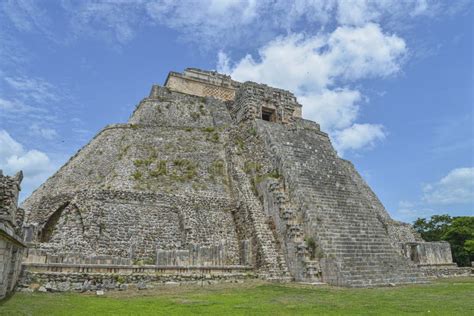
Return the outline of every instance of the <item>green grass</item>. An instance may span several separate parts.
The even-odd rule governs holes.
[[[436,281],[430,284],[389,288],[361,289],[350,289],[311,285],[255,283],[210,285],[202,287],[196,286],[164,286],[150,290],[141,291],[109,292],[100,297],[90,294],[68,294],[18,293],[0,304],[0,315],[178,315],[201,314],[224,315],[392,315],[414,314],[419,315],[474,315],[474,278],[459,278]]]

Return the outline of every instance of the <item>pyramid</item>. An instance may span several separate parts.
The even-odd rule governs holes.
[[[317,123],[301,118],[301,106],[291,92],[252,82],[239,83],[224,75],[188,67],[183,73],[170,72],[164,86],[154,85],[149,96],[140,102],[127,123],[110,125],[103,129],[50,178],[26,199],[22,206],[26,214],[26,237],[31,249],[62,260],[72,256],[113,258],[114,264],[124,260],[132,264],[139,262],[162,267],[206,267],[211,271],[220,267],[246,267],[265,278],[311,282],[323,282],[343,286],[372,286],[426,282],[425,274],[419,267],[420,261],[439,264],[452,264],[448,244],[434,245],[424,242],[409,225],[393,220],[375,195],[349,161],[339,158],[328,137]],[[420,244],[424,246],[425,255],[414,256]]]

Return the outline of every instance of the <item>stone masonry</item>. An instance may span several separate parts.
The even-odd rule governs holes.
[[[22,228],[24,216],[23,210],[17,207],[18,198],[18,194],[20,190],[20,184],[22,180],[22,173],[20,172],[13,177],[4,176],[0,169],[0,300],[12,291],[16,285],[20,271],[20,267],[23,250],[25,246],[22,241]]]
[[[392,220],[376,196],[349,162],[338,157],[327,134],[321,131],[318,124],[301,118],[301,106],[291,92],[251,82],[240,83],[218,73],[189,68],[182,73],[170,72],[164,87],[154,85],[149,96],[140,102],[127,123],[107,126],[28,198],[22,205],[26,212],[25,239],[30,248],[25,260],[26,271],[22,283],[26,288],[34,279],[57,280],[55,273],[68,273],[71,263],[77,271],[110,271],[135,271],[137,265],[144,264],[150,269],[163,269],[178,274],[194,269],[204,269],[220,277],[232,277],[232,271],[251,271],[264,278],[326,283],[355,287],[426,282],[426,267],[452,267],[449,245],[426,243],[406,224]],[[98,258],[109,258],[106,264]]]

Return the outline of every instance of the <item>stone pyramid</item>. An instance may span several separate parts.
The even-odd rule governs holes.
[[[240,83],[218,73],[189,68],[183,74],[171,72],[163,86],[154,85],[149,96],[140,102],[127,123],[107,126],[102,130],[23,203],[26,214],[26,234],[30,247],[50,256],[109,256],[119,263],[121,259],[164,267],[169,266],[182,267],[205,266],[209,268],[242,266],[249,267],[261,277],[312,282],[323,282],[344,286],[367,286],[424,282],[424,275],[407,252],[406,244],[425,244],[409,225],[392,220],[378,199],[357,172],[351,163],[338,157],[326,133],[322,132],[317,123],[301,118],[301,106],[291,92],[251,82]],[[437,248],[444,261],[450,261],[449,246]]]

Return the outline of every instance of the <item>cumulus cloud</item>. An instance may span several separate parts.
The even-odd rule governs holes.
[[[22,145],[12,138],[8,132],[4,130],[0,130],[0,168],[8,174],[12,174],[18,171],[23,170],[25,177],[35,177],[44,173],[47,173],[51,171],[52,165],[48,156],[44,153],[35,149],[27,150]]]
[[[377,141],[383,140],[386,136],[383,126],[378,124],[358,124],[356,123],[349,127],[335,132],[334,137],[335,144],[334,145],[340,153],[342,153],[348,150],[359,150],[363,148],[370,148],[374,146]]]
[[[295,92],[299,100],[303,105],[304,117],[318,122],[324,130],[330,133],[340,154],[348,150],[357,150],[362,148],[373,147],[376,142],[385,139],[385,129],[379,124],[356,124],[361,105],[366,99],[360,91],[349,87],[357,80],[369,78],[390,76],[399,72],[407,51],[406,45],[403,39],[393,34],[384,33],[378,24],[369,23],[360,27],[342,26],[327,34],[323,33],[313,36],[306,36],[302,34],[293,34],[275,39],[260,49],[257,58],[247,55],[232,65],[230,59],[223,52],[219,52],[217,65],[218,71],[228,73],[235,79],[241,81],[249,80],[264,83]]]
[[[26,150],[24,146],[11,137],[9,133],[4,130],[0,130],[0,168],[5,174],[12,175],[21,170],[24,172],[24,178],[22,186],[24,193],[29,193],[47,179],[47,177],[51,175],[55,168],[53,163],[46,153],[35,149]]]
[[[247,55],[232,68],[231,73],[238,80],[251,80],[264,82],[295,91],[303,91],[309,89],[321,89],[334,83],[336,79],[354,80],[373,77],[390,75],[397,72],[400,68],[400,59],[406,54],[406,45],[403,39],[394,35],[384,34],[378,24],[370,23],[362,27],[339,27],[330,34],[320,34],[313,36],[306,36],[302,34],[293,34],[273,40],[259,50],[259,61],[255,60],[251,55]],[[221,61],[219,67],[226,58],[220,52]],[[224,71],[229,69],[218,69]]]
[[[423,188],[423,196],[422,200],[427,203],[434,204],[440,204],[444,205],[447,204],[470,203],[474,205],[474,168],[464,167],[466,168],[457,168],[450,171],[445,177],[434,183],[426,184]]]
[[[322,129],[329,131],[344,129],[351,125],[357,118],[359,111],[359,102],[363,99],[360,91],[343,88],[338,88],[333,90],[325,89],[318,93],[307,93],[299,95],[298,100],[304,105],[303,110],[303,116],[314,120],[320,124]]]
[[[438,181],[422,185],[422,193],[420,197],[412,201],[400,201],[397,213],[403,220],[410,221],[420,217],[428,217],[436,214],[445,213],[447,207],[456,207],[451,210],[467,214],[472,213],[474,206],[474,167],[454,168]]]

